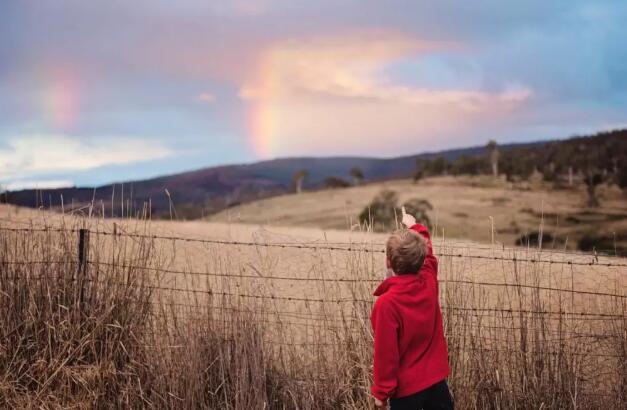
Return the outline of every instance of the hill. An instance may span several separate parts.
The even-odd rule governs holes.
[[[416,183],[408,179],[378,182],[350,188],[323,190],[274,197],[230,208],[207,218],[210,222],[228,222],[248,224],[294,226],[329,229],[363,229],[359,225],[359,214],[381,190],[392,190],[399,195],[399,204],[412,199],[426,199],[434,208],[427,213],[436,234],[448,238],[462,238],[485,243],[495,242],[510,246],[523,236],[530,237],[532,243],[537,241],[537,232],[542,230],[544,234],[544,246],[556,249],[577,249],[585,237],[597,250],[613,254],[627,251],[627,204],[621,191],[615,186],[604,186],[599,189],[599,195],[602,199],[600,207],[593,209],[587,207],[585,187],[581,184],[571,189],[554,189],[552,184],[539,180],[529,183],[510,183],[501,178],[496,180],[488,176],[441,176],[425,178]]]
[[[249,164],[231,165],[208,168],[145,180],[123,182],[96,187],[89,187],[18,191],[0,195],[0,201],[22,206],[81,211],[112,216],[133,216],[140,215],[184,219],[195,219],[237,205],[290,192],[294,175],[300,170],[307,170],[308,176],[304,183],[306,189],[349,185],[350,169],[358,167],[369,182],[414,176],[419,177],[447,174],[464,175],[477,175],[500,171],[511,181],[528,179],[532,174],[540,172],[544,178],[558,185],[566,173],[570,174],[570,187],[573,175],[588,184],[590,205],[596,202],[594,189],[609,178],[622,187],[627,187],[627,130],[617,130],[586,137],[499,146],[496,155],[498,167],[488,161],[488,148],[481,146],[391,158],[342,157],[315,158],[307,157],[277,159]]]
[[[350,168],[360,167],[368,180],[381,180],[411,175],[415,171],[417,158],[431,159],[440,156],[452,161],[462,156],[479,155],[485,151],[485,147],[473,147],[394,158],[340,157],[319,158],[307,157],[277,159],[255,163],[214,167],[144,180],[132,180],[95,187],[79,187],[71,188],[15,191],[0,195],[0,201],[20,206],[36,208],[40,207],[69,210],[86,209],[92,202],[97,213],[104,211],[106,216],[125,216],[143,212],[144,204],[150,204],[152,216],[170,217],[170,198],[174,206],[173,212],[178,218],[195,219],[233,205],[290,192],[294,173],[301,169],[307,169],[310,173],[305,185],[308,189],[321,187],[328,176],[348,178]],[[500,148],[504,150],[529,146],[535,144],[511,144]],[[165,193],[166,188],[171,197]]]

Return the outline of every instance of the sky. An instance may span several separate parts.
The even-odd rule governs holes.
[[[616,0],[595,1],[409,0],[264,0],[248,1],[178,0],[1,0],[0,5],[0,183],[6,188],[84,186],[139,179],[217,165],[293,156],[393,156],[484,144],[491,138],[500,143],[560,138],[627,126],[627,2]]]

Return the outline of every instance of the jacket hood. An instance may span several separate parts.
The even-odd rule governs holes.
[[[417,282],[420,278],[420,274],[406,274],[404,275],[398,275],[388,278],[381,283],[377,288],[373,294],[375,296],[380,296],[385,293],[389,291],[392,287],[401,285],[402,286],[412,283]]]

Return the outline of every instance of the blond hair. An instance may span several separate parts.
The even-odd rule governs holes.
[[[394,231],[387,242],[386,251],[392,270],[398,275],[417,273],[422,266],[428,250],[426,239],[421,235],[414,231],[409,229],[403,229]]]

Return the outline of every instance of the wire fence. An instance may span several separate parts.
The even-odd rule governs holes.
[[[3,280],[19,282],[35,287],[56,273],[64,281],[79,281],[80,285],[48,279],[43,286],[58,286],[86,293],[117,289],[131,289],[124,303],[148,304],[154,320],[171,317],[186,323],[194,333],[198,327],[218,331],[234,326],[238,320],[250,320],[261,327],[260,339],[270,352],[297,351],[299,357],[316,358],[320,351],[360,353],[360,360],[368,364],[371,358],[372,338],[369,314],[376,299],[371,293],[382,279],[377,270],[386,252],[380,243],[299,243],[231,240],[126,232],[122,230],[24,227],[0,227],[3,246],[21,247],[19,251],[5,250],[0,258],[0,273]],[[519,363],[563,363],[565,355],[579,366],[584,366],[586,376],[604,371],[613,372],[605,378],[613,383],[619,381],[624,355],[618,348],[625,345],[625,328],[627,321],[626,262],[624,258],[584,254],[553,253],[531,248],[496,249],[467,245],[461,250],[443,243],[435,248],[440,268],[438,279],[442,316],[452,364],[488,358],[504,367],[509,360]],[[455,383],[474,382],[472,373],[458,373]],[[133,288],[150,290],[150,298],[134,298]],[[157,349],[189,349],[189,345],[156,344]],[[138,257],[133,248],[149,249],[145,257]],[[465,270],[479,270],[479,276],[465,275]],[[39,249],[28,249],[32,242],[40,243]],[[592,381],[586,390],[595,392]],[[37,234],[42,240],[29,242]],[[234,337],[226,330],[223,337]]]
[[[314,245],[306,243],[275,243],[248,241],[225,240],[164,235],[118,232],[98,230],[63,228],[18,228],[0,227],[0,231],[26,233],[48,233],[80,233],[80,231],[86,231],[93,235],[98,235],[125,238],[131,238],[205,244],[241,246],[307,250],[320,251],[333,251],[366,253],[385,254],[385,249],[376,249],[372,247],[358,246],[353,243],[344,243],[336,242],[336,246]],[[435,256],[444,257],[479,259],[497,261],[502,261],[524,263],[539,263],[580,266],[621,267],[627,267],[627,263],[615,262],[600,262],[600,258],[624,259],[618,256],[590,254],[574,254],[589,259],[585,261],[563,260],[554,259],[507,257],[445,252],[438,252]],[[477,249],[486,249],[484,246]],[[473,248],[470,245],[464,247]],[[547,253],[553,254],[552,250]]]
[[[54,260],[0,260],[0,264],[26,266],[62,264],[77,264],[85,270],[96,272],[108,269],[121,269],[131,271],[151,271],[159,275],[167,274],[173,277],[191,277],[222,278],[233,281],[266,282],[280,282],[312,284],[374,285],[382,280],[378,278],[329,276],[264,275],[239,272],[187,269],[174,269],[163,265],[157,266],[130,263],[125,260],[89,260],[89,238],[96,239],[90,247],[99,247],[99,237],[108,237],[114,240],[133,239],[156,241],[169,241],[174,249],[180,243],[193,243],[235,247],[263,247],[332,252],[343,252],[363,254],[382,254],[386,250],[354,244],[336,242],[334,246],[303,244],[293,244],[194,238],[169,235],[159,235],[114,231],[47,227],[43,228],[31,227],[25,228],[0,227],[0,232],[10,232],[20,235],[43,233],[78,234],[77,258]],[[519,291],[542,292],[559,295],[586,296],[603,299],[608,298],[619,301],[627,300],[622,276],[627,272],[627,264],[616,258],[599,259],[597,255],[574,255],[578,258],[587,258],[586,262],[575,260],[553,259],[542,258],[542,253],[534,258],[516,256],[482,255],[440,252],[435,255],[441,258],[461,258],[471,261],[475,259],[506,262],[512,264],[555,264],[584,267],[612,268],[620,279],[616,292],[575,289],[573,284],[570,288],[507,281],[493,281],[439,277],[439,284],[480,288],[492,288]],[[187,282],[184,286],[160,283],[142,285],[154,291],[196,296],[245,299],[274,302],[301,302],[307,304],[363,305],[365,309],[375,301],[371,295],[335,297],[324,296],[314,297],[306,295],[287,295],[279,292],[275,293],[195,288]],[[626,318],[623,314],[595,311],[520,309],[489,307],[467,307],[443,304],[442,309],[449,313],[458,312],[467,312],[477,317],[499,314],[542,315],[549,317],[576,317],[582,320],[618,320]],[[284,309],[274,309],[275,314],[298,315],[304,316],[303,312]],[[172,302],[179,307],[197,308],[198,304],[177,302]],[[85,281],[96,280],[89,277]],[[330,319],[326,314],[324,320]]]
[[[320,277],[285,275],[265,275],[236,272],[184,269],[173,269],[168,267],[140,265],[118,260],[113,261],[89,260],[88,238],[110,237],[114,239],[128,238],[155,241],[169,241],[175,248],[177,243],[191,243],[245,247],[264,247],[333,252],[344,252],[366,254],[372,253],[383,254],[386,250],[346,243],[341,246],[331,246],[304,244],[295,244],[192,238],[179,236],[130,233],[114,231],[62,228],[22,228],[0,227],[0,232],[11,232],[22,235],[37,233],[45,233],[80,234],[76,260],[1,260],[0,263],[8,265],[44,265],[74,263],[97,270],[103,267],[118,269],[153,271],[160,274],[190,277],[225,278],[235,280],[296,282],[313,283],[360,284],[377,284],[381,279],[358,277]],[[373,303],[374,298],[344,297],[339,298],[296,296],[277,294],[262,294],[189,288],[157,284],[149,286],[152,290],[216,296],[295,302],[340,304],[345,303]],[[587,261],[556,259],[518,257],[514,254],[510,256],[465,254],[461,253],[440,252],[435,255],[441,258],[462,258],[471,261],[475,259],[495,261],[506,261],[512,264],[558,264],[562,265],[615,268],[619,276],[627,273],[627,264],[618,259],[609,262],[599,260],[598,255],[576,256],[588,259]],[[445,278],[439,277],[439,283],[463,286],[503,288],[575,295],[583,295],[621,300],[627,299],[627,295],[619,285],[618,292],[606,292],[549,286],[537,284],[514,283],[506,280],[498,282],[492,281]],[[599,313],[585,314],[580,312],[580,316],[617,317],[621,316]],[[578,315],[578,312],[552,312],[544,311],[543,314]],[[530,310],[518,312],[534,313]],[[473,307],[474,312],[481,311]],[[513,312],[504,308],[504,312]]]

